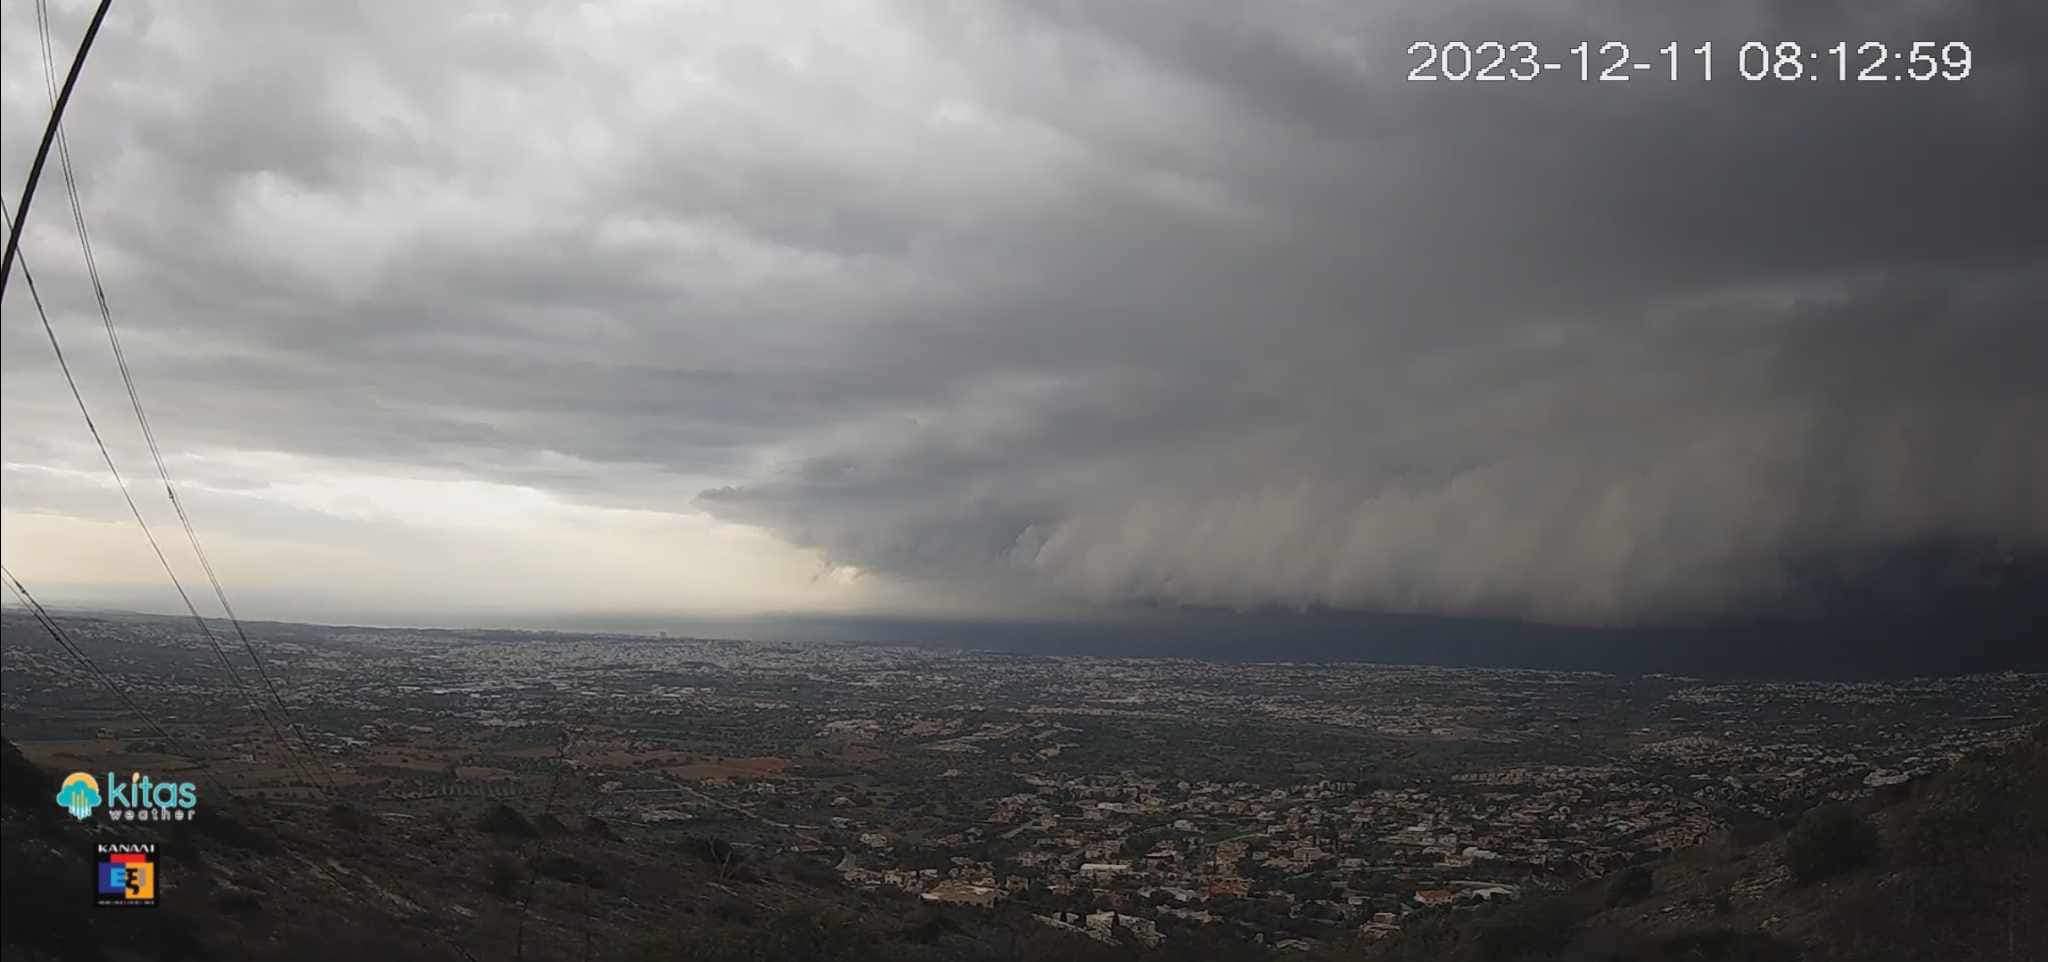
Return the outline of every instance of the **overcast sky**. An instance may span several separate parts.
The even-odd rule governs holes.
[[[2048,541],[2048,16],[2036,2],[1414,2],[250,3],[119,0],[101,33],[66,123],[106,293],[153,424],[230,595],[248,617],[499,624],[551,613],[881,613],[1058,617],[1146,601],[1206,606],[1310,605],[1607,623],[1692,616],[1770,598],[1793,558],[1944,537],[2037,548]],[[178,609],[83,428],[17,274],[3,313],[5,563],[49,601]],[[1960,83],[1745,83],[1721,64],[1714,81],[1407,83],[1420,39],[1591,41],[1665,42],[1967,40],[1976,63]],[[22,244],[93,413],[181,574],[205,592],[127,409],[53,167]],[[48,106],[32,2],[8,0],[0,26],[0,189],[12,207]],[[68,58],[91,4],[51,0],[59,56]]]

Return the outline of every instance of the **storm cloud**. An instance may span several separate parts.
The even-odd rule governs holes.
[[[68,123],[96,248],[144,392],[209,525],[270,539],[243,576],[275,579],[338,538],[367,559],[412,555],[427,538],[448,580],[489,582],[481,558],[525,551],[570,568],[605,550],[574,511],[742,536],[788,586],[718,604],[718,587],[668,592],[721,563],[704,540],[623,547],[643,590],[590,603],[651,608],[946,610],[1043,615],[1130,605],[1308,606],[1612,623],[1692,617],[1777,599],[1800,558],[1937,539],[2048,547],[2048,182],[2048,14],[2024,2],[1670,4],[1670,11],[1607,3],[906,3],[677,7],[660,4],[121,4],[109,20]],[[1963,82],[1858,84],[1708,81],[1409,83],[1411,41],[1630,41],[1634,44],[1966,40],[1976,63]],[[5,309],[8,524],[121,520],[119,501],[80,486],[96,467],[17,278]],[[90,346],[96,324],[61,200],[47,183],[23,245],[66,337]],[[3,170],[17,184],[47,105],[29,3],[6,7]],[[410,523],[424,484],[519,492],[567,519],[521,538],[487,517],[462,532]],[[274,612],[314,598],[389,589],[313,576],[274,583]],[[468,605],[528,592],[554,569],[529,559],[516,587],[476,589]],[[47,542],[9,533],[9,565],[28,577]],[[84,385],[114,419],[119,390],[88,360]],[[62,42],[84,19],[83,4],[53,3]],[[348,498],[297,497],[342,475]],[[809,597],[820,572],[838,572],[838,594]]]

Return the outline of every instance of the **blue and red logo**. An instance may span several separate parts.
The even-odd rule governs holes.
[[[96,905],[104,906],[155,906],[158,875],[154,843],[114,843],[98,845],[95,872]]]

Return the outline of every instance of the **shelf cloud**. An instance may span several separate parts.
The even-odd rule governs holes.
[[[464,609],[526,606],[553,577],[618,585],[589,604],[624,609],[937,611],[1036,616],[1144,605],[1329,607],[1606,624],[1684,618],[1782,602],[1802,558],[1944,539],[2029,551],[2048,547],[2048,240],[2047,14],[2025,2],[1879,2],[1821,21],[1802,3],[1718,5],[1659,15],[1592,2],[1245,5],[878,2],[681,9],[659,4],[122,4],[109,19],[67,123],[109,298],[173,465],[202,492],[197,514],[274,612],[376,605],[381,578],[323,576],[318,546],[345,536],[356,573],[378,557],[433,578],[409,547],[430,542]],[[1529,40],[1558,51],[1591,37],[1653,50],[1667,43],[1968,41],[1972,75],[1959,82],[1540,81],[1410,83],[1412,40]],[[8,565],[32,579],[38,553],[126,512],[99,472],[20,283],[11,283],[4,324]],[[104,348],[61,194],[46,181],[23,246],[68,349]],[[47,107],[34,26],[9,8],[0,166],[18,184]],[[87,355],[80,381],[103,421],[120,423],[118,381]],[[83,586],[118,579],[72,549],[62,579]],[[632,575],[578,575],[606,552],[609,531]],[[487,559],[517,550],[520,576],[495,586]],[[110,431],[137,478],[147,461]]]

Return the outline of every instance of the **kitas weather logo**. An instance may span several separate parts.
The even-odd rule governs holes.
[[[57,802],[64,807],[77,819],[84,820],[90,817],[93,810],[102,800],[97,783],[93,776],[84,772],[74,772],[65,778],[56,797]]]
[[[133,772],[125,782],[109,771],[104,781],[105,795],[101,793],[101,783],[88,772],[74,772],[65,778],[56,797],[58,803],[77,819],[89,819],[96,805],[104,801],[107,819],[114,821],[185,821],[193,818],[197,799],[196,786],[190,782],[155,781],[140,772]]]

